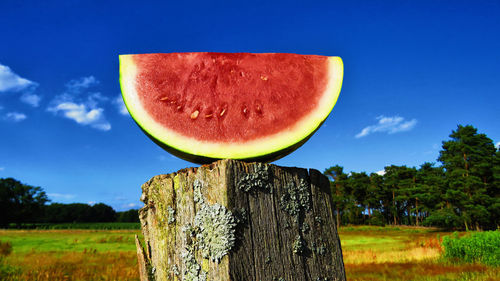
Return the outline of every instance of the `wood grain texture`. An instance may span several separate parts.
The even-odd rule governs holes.
[[[144,240],[144,250],[138,241],[139,266],[148,273],[141,274],[141,280],[222,280],[241,281],[260,280],[265,281],[346,280],[340,244],[333,216],[329,180],[317,170],[281,167],[269,164],[240,162],[235,160],[222,160],[201,167],[184,169],[172,174],[156,176],[144,184],[141,199],[146,205],[139,211]],[[141,252],[144,258],[141,262]]]
[[[150,279],[148,275],[149,273],[148,265],[146,255],[137,235],[135,235],[135,240],[137,252],[140,280],[143,281],[147,281]]]

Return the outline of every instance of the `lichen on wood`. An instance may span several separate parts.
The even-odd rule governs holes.
[[[182,231],[185,236],[186,246],[180,254],[182,259],[182,263],[184,270],[182,277],[182,281],[206,281],[206,272],[202,270],[201,266],[195,258],[196,244],[197,243],[193,243],[193,240],[196,236],[196,231],[190,224],[183,226]]]
[[[255,171],[251,173],[244,173],[240,178],[237,185],[240,190],[247,192],[266,191],[272,193],[272,187],[270,172],[271,172],[269,166],[261,163],[255,163]]]
[[[296,184],[292,182],[287,183],[284,194],[281,197],[280,202],[280,206],[282,210],[286,211],[289,215],[293,217],[295,222],[298,223],[300,214],[310,210],[310,198],[309,187],[305,181],[305,180],[301,178],[299,184]]]
[[[194,188],[195,200],[200,206],[200,207],[194,219],[194,224],[197,232],[196,237],[198,245],[198,249],[201,250],[203,258],[209,258],[213,261],[219,263],[223,256],[225,256],[231,249],[234,245],[235,241],[235,236],[236,220],[232,213],[225,207],[217,203],[210,205],[205,203],[205,200],[201,194],[202,183],[196,183]]]
[[[170,224],[171,224],[175,222],[175,210],[170,206],[167,207],[168,214],[168,218],[167,223]]]
[[[293,243],[293,253],[299,255],[303,254],[306,249],[305,243],[300,235],[297,235],[294,242]]]

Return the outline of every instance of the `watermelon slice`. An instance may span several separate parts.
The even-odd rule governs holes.
[[[226,158],[266,162],[278,159],[290,153],[302,145],[320,126],[328,116],[336,102],[341,88],[343,73],[343,63],[339,57],[272,53],[257,54],[247,53],[199,53],[140,54],[136,55],[120,55],[120,82],[124,101],[132,117],[144,132],[159,145],[171,153],[183,159],[200,164]]]

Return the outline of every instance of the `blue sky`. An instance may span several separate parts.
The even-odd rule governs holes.
[[[435,162],[442,142],[458,124],[471,124],[498,143],[500,138],[500,2],[496,1],[313,1],[152,1],[140,4],[127,1],[24,1],[2,0],[0,8],[0,177],[13,177],[25,183],[42,187],[54,202],[104,202],[119,210],[139,207],[140,185],[153,176],[195,165],[174,157],[160,149],[142,133],[121,106],[118,76],[118,54],[134,53],[207,51],[230,52],[285,52],[339,56],[345,61],[344,84],[338,103],[321,129],[300,149],[275,163],[279,165],[324,169],[335,164],[343,165],[347,171],[376,172],[391,164],[417,166],[427,161]]]

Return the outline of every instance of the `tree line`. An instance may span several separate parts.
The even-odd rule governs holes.
[[[134,209],[122,212],[116,212],[111,206],[101,203],[92,205],[81,203],[64,204],[60,203],[56,203],[48,204],[50,201],[41,187],[31,186],[12,178],[2,178],[0,181],[0,227],[3,228],[7,227],[11,224],[52,223],[109,222],[139,222],[138,214],[138,210]]]
[[[439,164],[425,162],[419,168],[394,165],[386,166],[382,174],[361,172],[345,173],[343,166],[335,165],[323,171],[330,180],[334,212],[337,226],[351,224],[436,226],[448,228],[477,229],[498,229],[500,222],[500,151],[486,135],[478,133],[476,127],[458,125],[457,129],[451,132],[449,140],[444,141],[437,160]]]

